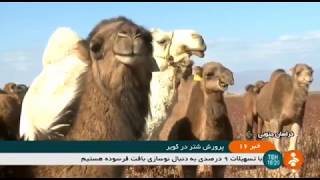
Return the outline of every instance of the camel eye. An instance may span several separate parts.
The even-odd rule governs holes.
[[[313,75],[313,71],[311,71],[310,73],[311,77]]]
[[[161,45],[165,44],[166,43],[166,39],[160,39],[162,40],[158,40],[157,43]]]
[[[206,74],[208,75],[206,76],[213,76],[215,74],[211,72]]]
[[[215,75],[212,73],[207,73],[206,76],[207,79],[209,79],[213,77]]]
[[[12,90],[13,92],[16,87],[16,85],[12,85],[10,88],[11,92]]]
[[[296,76],[299,76],[301,73],[301,71],[297,71],[295,72]]]

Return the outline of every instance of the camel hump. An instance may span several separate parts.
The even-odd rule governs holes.
[[[246,92],[253,92],[255,86],[251,84],[247,85],[245,88]]]
[[[70,28],[66,27],[58,27],[53,33],[50,37],[47,45],[43,55],[43,65],[46,66],[46,65],[55,63],[61,60],[65,57],[71,54],[73,49],[76,48],[77,43],[82,40],[80,36],[74,31]]]
[[[80,96],[80,93],[82,89],[83,75],[87,70],[87,64],[82,60],[88,56],[87,48],[82,44],[82,40],[78,34],[69,28],[61,27],[56,30],[50,37],[46,48],[43,55],[43,67],[42,72],[36,76],[24,98],[22,105],[22,110],[20,120],[20,136],[28,140],[34,140],[38,138],[39,134],[45,134],[40,136],[42,137],[49,136],[51,132],[55,132],[57,136],[62,136],[63,134],[70,125],[73,113],[74,113],[73,105]]]
[[[267,82],[260,80],[256,82],[253,89],[254,93],[259,94],[261,90],[267,83]]]
[[[283,69],[277,69],[274,71],[273,72],[271,75],[270,81],[271,81],[277,78],[279,75],[286,74],[286,71]]]
[[[272,105],[273,109],[280,112],[281,108],[292,91],[293,87],[293,83],[292,78],[289,74],[285,73],[280,73],[282,74],[278,74],[275,78],[273,82],[272,91]]]
[[[285,73],[280,73],[282,74],[278,74],[277,77],[275,77],[274,81],[276,86],[282,86],[286,89],[288,89],[292,88],[293,83],[292,78],[289,74]]]
[[[201,83],[199,81],[195,81],[191,79],[188,80],[184,82],[186,83],[184,85],[180,87],[178,97],[179,106],[176,106],[180,108],[180,110],[178,111],[184,112],[185,116],[189,110],[194,108],[193,104],[199,104],[199,102],[203,103],[201,87],[200,86]]]

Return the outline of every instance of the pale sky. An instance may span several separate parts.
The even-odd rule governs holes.
[[[56,28],[63,26],[70,27],[85,38],[94,26],[103,19],[122,15],[147,28],[159,28],[164,30],[183,29],[194,29],[203,35],[208,46],[205,59],[194,58],[197,65],[213,60],[221,62],[236,74],[250,72],[256,72],[247,79],[238,80],[252,82],[255,76],[265,78],[272,69],[281,68],[288,69],[298,63],[306,63],[312,66],[315,70],[320,69],[320,3],[5,3],[1,2],[0,7],[0,37],[1,41],[0,48],[0,86],[8,82],[24,83],[29,85],[42,68],[41,57],[49,37]],[[318,91],[320,81],[316,79],[312,88]],[[265,72],[262,76],[258,71]],[[316,70],[316,76],[320,76]],[[238,86],[236,91],[242,88]]]

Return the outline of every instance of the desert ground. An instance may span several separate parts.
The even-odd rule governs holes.
[[[320,147],[320,132],[318,129],[320,126],[320,93],[310,93],[309,97],[307,101],[305,113],[301,135],[298,139],[298,150],[302,151],[304,155],[305,161],[303,168],[301,169],[300,176],[309,178],[314,177],[320,177],[320,151],[318,150]],[[226,105],[227,103],[229,117],[233,126],[234,136],[235,139],[243,139],[243,125],[242,121],[243,113],[242,96],[231,96],[226,98]],[[225,177],[243,178],[248,177],[283,177],[278,170],[269,170],[264,167],[260,166],[248,167],[232,166],[228,166],[226,172]],[[156,166],[152,167],[145,166],[144,168],[139,168],[139,171],[135,170],[138,169],[133,167],[128,167],[126,171],[126,177],[179,177],[177,172],[175,168],[171,166],[167,167]],[[287,147],[288,139],[283,139],[283,143],[285,143],[283,147]],[[286,126],[285,130],[289,130]]]

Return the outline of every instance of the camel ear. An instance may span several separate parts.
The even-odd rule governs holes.
[[[89,64],[90,64],[90,55],[88,42],[86,40],[82,40],[77,43],[77,48],[78,56],[80,59],[81,60],[86,63]]]
[[[14,92],[16,85],[15,83],[9,83],[5,85],[4,90],[5,92],[10,93],[14,93]]]
[[[228,84],[229,82],[229,85],[233,86],[235,82],[234,77],[234,73],[230,70],[226,68],[227,72],[228,70],[230,74],[230,78]]]
[[[103,58],[103,43],[104,43],[102,38],[98,38],[98,37],[96,38],[91,40],[89,44],[90,52],[91,56],[96,60],[99,60]]]

